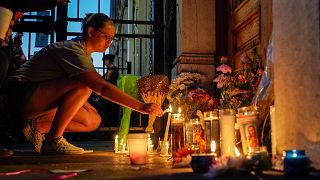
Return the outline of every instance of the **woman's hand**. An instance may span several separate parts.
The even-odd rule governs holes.
[[[163,111],[160,106],[154,103],[145,103],[142,107],[142,108],[141,112],[144,113],[154,115],[160,117],[162,116],[164,112]]]

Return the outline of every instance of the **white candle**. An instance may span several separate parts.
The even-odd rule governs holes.
[[[271,140],[272,154],[274,157],[277,153],[277,141],[276,134],[277,136],[276,129],[276,125],[275,112],[275,108],[274,106],[270,106],[270,113],[271,135]]]
[[[125,152],[125,146],[124,139],[121,139],[119,149],[121,152]]]
[[[219,122],[220,126],[221,138],[221,155],[230,156],[234,156],[235,154],[234,150],[235,144],[235,117],[232,110],[220,110],[219,113],[220,117]]]
[[[125,152],[126,150],[126,143],[124,143],[123,146],[122,152]]]
[[[118,152],[118,144],[119,146],[118,141],[118,135],[115,136],[114,150],[116,152]]]
[[[166,126],[164,138],[164,142],[167,142],[168,140],[168,135],[170,124],[171,116],[172,108],[170,104],[169,106],[169,112]]]
[[[166,150],[165,155],[168,155],[169,143],[170,142],[166,142]]]
[[[149,152],[153,152],[153,145],[154,147],[150,134],[148,134],[148,144],[147,151]]]

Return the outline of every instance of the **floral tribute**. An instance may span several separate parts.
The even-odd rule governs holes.
[[[213,80],[216,84],[217,82],[217,87],[220,91],[221,99],[220,98],[221,108],[229,108],[237,110],[240,107],[249,106],[255,94],[260,82],[263,73],[263,69],[261,61],[261,57],[257,53],[256,49],[253,49],[251,57],[246,51],[241,56],[242,67],[234,71],[233,72],[231,68],[228,64],[228,60],[226,56],[222,56],[220,60],[221,64],[216,70],[221,73]]]
[[[191,73],[187,72],[185,73],[181,73],[177,78],[173,79],[169,87],[169,91],[167,95],[168,100],[175,108],[181,107],[183,112],[186,116],[186,117],[191,118],[195,116],[197,109],[203,112],[213,110],[219,106],[218,102],[205,91],[204,89],[200,88],[200,84],[207,78],[205,76],[198,73]]]

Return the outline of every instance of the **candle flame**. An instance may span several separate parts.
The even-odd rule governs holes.
[[[118,135],[117,136],[116,134],[115,139],[118,139]]]
[[[179,106],[178,111],[179,115],[181,112],[181,108]]]
[[[172,111],[172,107],[170,103],[169,108],[169,113],[173,112]]]
[[[239,156],[241,155],[237,147],[234,147],[235,153],[237,157],[241,157]]]
[[[211,152],[214,153],[215,153],[216,149],[216,142],[213,140],[211,143]]]

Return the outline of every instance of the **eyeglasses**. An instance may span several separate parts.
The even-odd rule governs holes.
[[[104,35],[107,41],[107,42],[112,43],[112,42],[118,40],[116,39],[113,37],[112,37],[109,35],[105,33],[98,29],[97,31]]]

